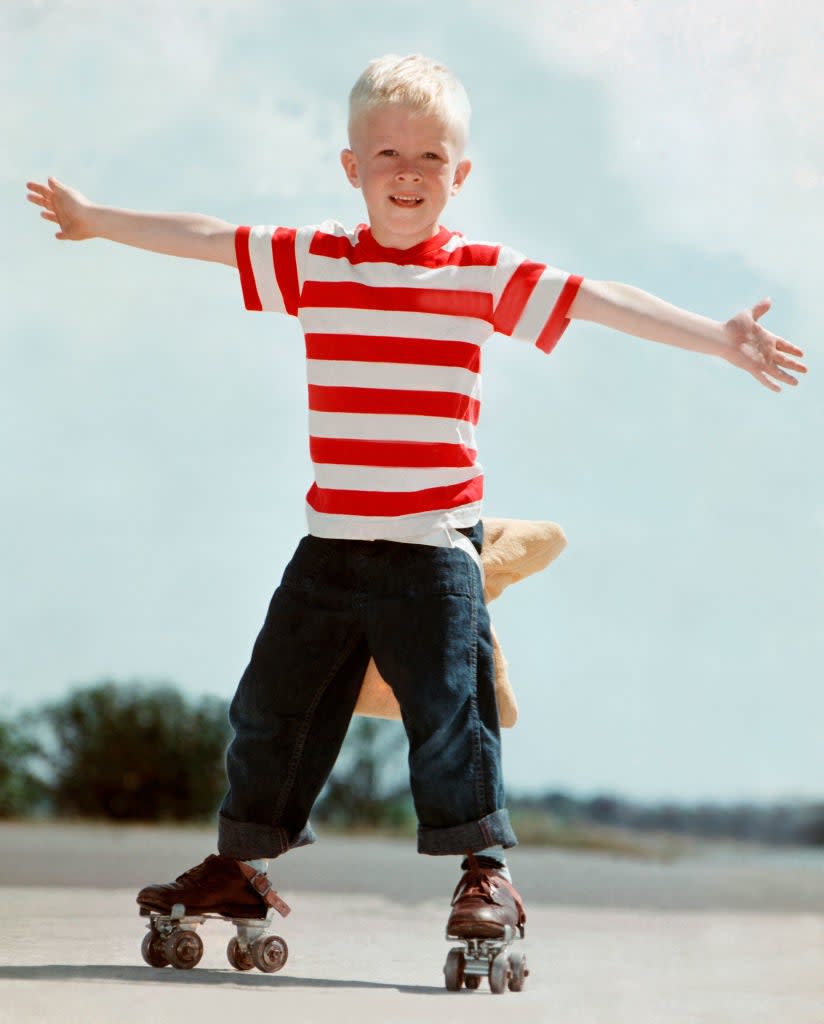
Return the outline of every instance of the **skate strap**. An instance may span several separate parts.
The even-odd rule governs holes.
[[[249,865],[242,861],[236,862],[249,883],[261,897],[267,905],[276,909],[281,916],[285,917],[290,913],[291,909],[272,887],[270,880],[265,873],[258,872]]]

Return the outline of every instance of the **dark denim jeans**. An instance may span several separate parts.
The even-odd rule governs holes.
[[[275,856],[316,839],[308,822],[310,811],[335,762],[350,721],[370,654],[398,699],[409,742],[410,782],[418,819],[418,850],[428,854],[457,854],[498,844],[508,847],[517,844],[504,803],[490,626],[478,568],[463,550],[391,542],[335,540],[303,537],[276,593],[231,706],[230,719],[236,733],[227,755],[229,787],[219,815],[219,852],[240,859]],[[482,526],[465,531],[480,550]]]

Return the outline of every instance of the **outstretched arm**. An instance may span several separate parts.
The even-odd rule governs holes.
[[[175,213],[147,213],[97,205],[76,190],[50,177],[45,185],[35,182],[27,182],[28,201],[43,208],[40,216],[61,228],[55,235],[56,239],[77,241],[97,237],[165,254],[226,264],[236,266],[234,238],[236,228],[225,221],[199,214]]]
[[[764,299],[748,310],[744,310],[724,323],[684,310],[632,286],[611,282],[592,281],[585,279],[567,315],[571,319],[581,319],[599,323],[628,334],[697,352],[718,356],[747,371],[764,386],[775,392],[782,390],[776,381],[795,386],[799,380],[788,372],[806,373],[806,366],[790,357],[803,357],[803,351],[764,329],[757,321],[771,308],[770,299]]]

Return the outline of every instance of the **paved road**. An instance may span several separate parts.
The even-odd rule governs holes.
[[[134,891],[146,881],[168,879],[212,850],[211,830],[0,825],[0,1022],[146,1022],[191,1019],[206,1022],[281,1016],[293,1022],[486,1022],[516,1013],[519,1024],[824,1024],[824,856],[716,849],[672,864],[649,864],[619,858],[521,849],[510,860],[527,900],[529,927],[525,943],[531,972],[524,992],[493,996],[485,984],[476,992],[446,993],[441,972],[447,948],[442,929],[457,869],[450,858],[419,858],[410,844],[369,839],[330,839],[281,859],[275,884],[295,909],[276,929],[289,942],[290,958],[279,975],[239,974],[226,964],[225,948],[232,926],[212,921],[202,928],[205,956],[195,971],[153,970],[138,955],[144,925],[135,912]]]

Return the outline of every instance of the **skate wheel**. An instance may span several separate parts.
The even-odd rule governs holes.
[[[227,948],[227,958],[230,965],[240,971],[250,971],[255,965],[253,958],[248,948],[242,948],[236,936],[232,937],[229,942]]]
[[[457,947],[449,951],[444,968],[445,986],[448,991],[459,991],[464,981],[465,956],[463,951]]]
[[[169,965],[169,961],[166,956],[163,949],[163,939],[153,930],[149,930],[143,938],[141,946],[141,953],[145,963],[154,968],[163,968]]]
[[[526,957],[524,953],[519,950],[510,954],[509,959],[509,969],[510,973],[508,985],[510,991],[522,991],[525,979],[529,973],[526,964]]]
[[[264,973],[273,973],[280,970],[286,962],[288,957],[288,948],[285,940],[278,936],[272,935],[251,944],[251,955],[255,966]]]
[[[488,974],[489,985],[492,992],[496,994],[504,993],[506,989],[508,970],[508,956],[504,953],[498,953],[490,963]]]
[[[465,987],[470,990],[476,990],[480,987],[481,981],[481,975],[465,975],[464,982]]]
[[[203,953],[203,944],[199,936],[192,930],[179,929],[172,932],[164,942],[163,951],[169,963],[177,969],[187,970],[195,967],[202,957]]]

